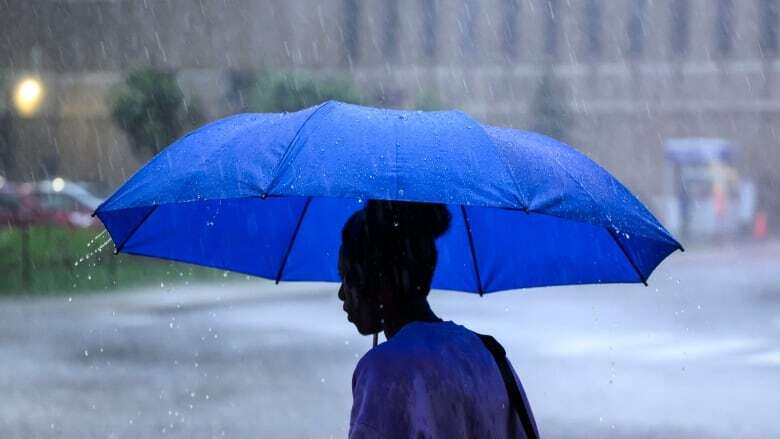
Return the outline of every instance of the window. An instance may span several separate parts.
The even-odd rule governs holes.
[[[759,44],[762,54],[767,55],[777,55],[779,46],[778,43],[778,30],[777,26],[780,24],[778,20],[780,13],[777,0],[760,0],[760,27]]]
[[[0,214],[8,212],[15,212],[19,207],[19,200],[10,195],[0,193]]]
[[[684,56],[688,53],[690,34],[689,24],[690,14],[690,0],[673,0],[671,4],[672,7],[671,12],[671,49],[673,54],[677,56]]]
[[[42,207],[49,210],[58,210],[75,211],[84,210],[80,203],[69,195],[48,193],[50,194],[41,194],[40,199],[41,208]]]
[[[547,0],[546,10],[544,14],[544,27],[545,31],[544,48],[544,53],[551,57],[557,57],[559,50],[559,32],[560,10],[560,5],[559,0]]]
[[[359,51],[359,21],[361,13],[361,6],[362,2],[359,0],[343,0],[343,26],[342,26],[344,50],[344,61],[348,64],[352,64],[358,62],[360,54]]]
[[[437,44],[438,23],[437,6],[436,0],[422,0],[421,7],[422,7],[423,33],[423,45],[422,50],[425,57],[432,60],[436,58],[438,49]]]
[[[588,56],[592,58],[597,58],[601,56],[602,52],[602,23],[601,6],[598,0],[586,0],[584,7],[584,12],[586,31],[586,51]]]
[[[399,4],[398,0],[384,0],[385,9],[384,20],[384,34],[382,48],[385,60],[390,61],[398,61],[399,45],[398,37],[399,27]]]
[[[477,21],[479,14],[479,0],[466,0],[465,5],[462,23],[462,51],[464,56],[469,59],[473,59],[478,56],[478,48],[477,41],[478,36]]]
[[[644,24],[647,0],[633,0],[631,6],[629,18],[627,24],[627,32],[628,42],[627,53],[630,58],[637,58],[641,56],[644,51],[645,29]]]
[[[733,51],[734,29],[734,0],[718,0],[716,15],[716,20],[714,30],[715,46],[716,52],[720,55],[728,55]]]
[[[503,0],[503,14],[504,24],[502,44],[502,48],[503,52],[508,59],[513,60],[517,58],[518,50],[518,41],[519,35],[518,20],[520,9],[519,0]]]

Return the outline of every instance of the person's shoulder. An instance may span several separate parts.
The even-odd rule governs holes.
[[[393,337],[368,351],[359,361],[355,370],[356,375],[362,373],[397,374],[414,367],[415,362],[423,355],[420,348],[424,349],[425,340],[420,340],[418,332],[420,329],[411,324],[406,326]]]
[[[475,337],[472,332],[462,326],[450,322],[428,323],[416,322],[407,325],[393,337],[389,340],[373,348],[365,354],[358,364],[358,369],[364,368],[381,369],[403,366],[407,368],[421,362],[429,362],[431,356],[442,351],[442,345],[457,343],[462,336]]]
[[[354,370],[352,379],[353,385],[353,389],[358,388],[375,388],[387,386],[391,383],[398,385],[412,381],[416,368],[408,362],[408,356],[391,345],[387,341],[371,349],[359,360],[357,365]]]
[[[392,369],[406,363],[410,356],[408,350],[404,349],[404,345],[396,340],[392,339],[374,347],[365,354],[359,361],[355,371],[369,370],[373,371],[387,369]]]

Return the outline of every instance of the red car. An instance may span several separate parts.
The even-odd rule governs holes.
[[[95,208],[100,204],[101,200],[95,197],[77,184],[68,182],[61,179],[55,179],[50,181],[16,184],[7,183],[0,193],[0,225],[15,226],[48,225],[54,225],[80,229],[101,227],[99,221],[91,216]]]

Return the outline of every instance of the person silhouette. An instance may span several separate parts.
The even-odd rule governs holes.
[[[468,438],[538,438],[538,431],[525,394],[501,347],[492,337],[479,335],[451,321],[444,321],[433,312],[427,300],[438,258],[436,240],[450,229],[451,216],[446,206],[438,204],[380,201],[371,201],[348,219],[343,227],[338,267],[342,280],[338,295],[349,320],[362,335],[384,333],[387,341],[374,347],[359,360],[353,375],[353,403],[350,420],[349,438]]]

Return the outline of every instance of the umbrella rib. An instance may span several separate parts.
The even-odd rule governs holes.
[[[321,104],[310,114],[306,118],[298,128],[295,134],[288,144],[278,162],[274,168],[272,174],[272,179],[261,195],[264,199],[268,195],[270,191],[275,185],[281,173],[282,168],[287,165],[289,157],[292,152],[293,146],[299,138],[304,128],[315,115],[321,110],[330,104],[333,101],[326,101]]]
[[[299,231],[312,199],[312,197],[308,197],[304,205],[295,227],[289,243],[276,276],[275,281],[278,285],[281,279],[289,257],[297,237]]]
[[[632,258],[628,254],[625,247],[615,235],[611,230],[605,227],[605,229],[610,236],[612,237],[613,241],[617,244],[624,256],[626,258],[637,274],[641,282],[646,286],[648,286],[647,279],[643,275]]]
[[[503,164],[506,171],[516,190],[522,204],[522,211],[528,212],[530,205],[526,196],[521,190],[516,178],[504,156],[503,152],[497,143],[493,139],[482,124],[478,123],[477,124],[494,147],[501,163]]]
[[[484,290],[482,284],[481,277],[477,261],[477,257],[470,223],[468,217],[465,207],[462,204],[460,207],[464,222],[465,227],[467,234],[472,260],[473,267],[477,284],[479,296],[484,296]]]
[[[113,254],[119,254],[124,247],[127,242],[132,238],[137,231],[147,220],[156,210],[160,205],[154,205],[144,216],[132,229],[124,239],[117,246]]]

